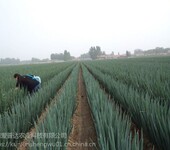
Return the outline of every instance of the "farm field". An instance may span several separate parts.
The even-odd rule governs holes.
[[[156,57],[152,58],[136,58],[126,59],[106,60],[86,61],[28,65],[4,66],[0,66],[0,149],[5,150],[9,149],[28,150],[61,150],[65,149],[70,150],[92,149],[107,150],[167,150],[170,146],[170,57]],[[42,88],[36,93],[30,96],[22,90],[15,90],[15,81],[13,77],[14,73],[28,74],[29,73],[39,75],[42,80]]]

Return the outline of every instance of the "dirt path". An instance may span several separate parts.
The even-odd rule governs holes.
[[[75,112],[73,116],[72,122],[73,126],[71,133],[69,137],[67,148],[67,150],[96,150],[97,142],[97,138],[95,129],[93,121],[91,114],[91,111],[88,102],[85,87],[84,81],[83,83],[82,69],[80,69],[79,74],[78,84],[77,101],[77,106]]]

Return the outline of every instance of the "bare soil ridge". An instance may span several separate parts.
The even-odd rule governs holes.
[[[87,97],[85,85],[83,80],[82,69],[80,69],[79,74],[78,81],[78,85],[77,100],[76,109],[72,119],[72,123],[73,127],[69,137],[68,143],[67,150],[96,150],[97,144],[97,139],[96,132],[91,114],[90,106],[89,106]]]

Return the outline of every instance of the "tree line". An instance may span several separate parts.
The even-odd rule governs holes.
[[[51,54],[50,58],[52,59],[50,60],[57,60],[68,61],[73,59],[74,57],[70,55],[70,51],[69,53],[66,49],[64,52],[65,53],[59,53],[61,54],[56,53],[54,54],[55,53]]]
[[[5,59],[1,58],[0,59],[0,64],[19,64],[20,63],[20,59],[10,58],[3,58]]]
[[[147,50],[138,49],[134,50],[134,54],[137,55],[150,55],[159,54],[166,53],[164,54],[169,53],[170,53],[170,48],[156,47],[155,49],[151,49]]]
[[[88,53],[82,54],[80,57],[80,58],[85,59],[90,58],[94,60],[98,58],[98,56],[105,55],[105,52],[101,50],[101,47],[99,46],[91,46]]]

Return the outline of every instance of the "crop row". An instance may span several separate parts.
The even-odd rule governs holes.
[[[164,60],[162,57],[162,61],[158,59],[159,58],[153,58],[149,60],[144,58],[142,59],[132,59],[128,60],[128,59],[123,60],[109,61],[97,61],[90,64],[92,65],[103,73],[109,74],[115,80],[134,87],[135,88],[139,91],[144,93],[148,93],[150,96],[156,100],[158,100],[161,102],[167,102],[169,101],[170,93],[170,75],[169,77],[170,71],[170,65],[169,67],[170,60],[163,61]],[[159,63],[156,61],[160,61]]]
[[[34,150],[39,149],[44,150],[48,149],[55,150],[66,149],[67,147],[68,136],[70,133],[72,125],[71,123],[71,119],[75,109],[75,104],[77,88],[77,81],[79,66],[77,65],[72,72],[69,78],[66,82],[59,95],[58,97],[57,95],[56,102],[52,105],[54,106],[49,107],[48,112],[43,122],[37,125],[36,126],[36,135],[40,134],[40,133],[45,135],[40,138],[36,136],[30,143],[30,145],[34,145],[29,147],[30,150]],[[51,134],[51,137],[50,137],[46,134]],[[40,144],[40,143],[44,143],[45,144]]]
[[[143,148],[143,141],[142,134],[139,140],[139,136],[137,132],[136,131],[132,137],[132,132],[130,131],[131,123],[130,118],[126,117],[116,104],[110,101],[104,91],[101,89],[99,84],[94,78],[88,71],[84,66],[83,69],[83,74],[85,82],[89,102],[93,115],[94,121],[95,119],[95,124],[97,132],[99,147],[100,149],[107,150],[142,150]]]
[[[117,102],[122,105],[122,107],[126,110],[138,127],[142,129],[150,138],[153,143],[160,149],[166,150],[170,145],[170,111],[167,105],[162,106],[159,102],[154,100],[147,94],[141,93],[132,86],[124,84],[123,83],[113,79],[112,76],[106,73],[105,74],[100,71],[100,70],[89,64],[86,64],[88,68],[90,71],[99,82],[104,86],[114,99]]]
[[[15,90],[15,86],[16,82],[13,77],[14,73],[28,74],[32,73],[31,74],[39,75],[41,77],[42,81],[42,87],[51,79],[58,74],[70,66],[74,64],[72,63],[60,63],[56,64],[46,64],[28,65],[10,66],[6,66],[0,67],[0,113],[2,113],[5,111],[10,111],[11,107],[12,106],[14,102],[18,102],[23,101],[24,98],[25,100],[26,95],[24,92],[24,90],[17,91]]]
[[[49,101],[53,98],[57,91],[65,81],[71,72],[74,66],[71,66],[66,69],[57,75],[55,76],[50,80],[36,93],[32,96],[30,97],[26,97],[23,101],[23,102],[18,103],[16,102],[12,108],[10,112],[5,112],[4,114],[0,115],[0,131],[1,135],[5,136],[10,134],[10,137],[1,137],[0,139],[0,143],[8,144],[9,143],[16,143],[20,141],[22,137],[14,136],[23,133],[27,133],[31,126],[33,126],[34,122],[40,114],[41,112]],[[3,147],[0,148],[3,149]],[[5,146],[4,149],[6,148]]]

